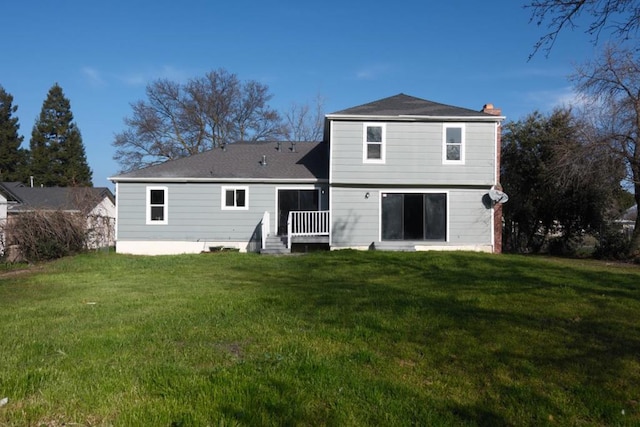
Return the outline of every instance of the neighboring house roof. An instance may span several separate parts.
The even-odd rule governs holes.
[[[389,97],[365,104],[343,110],[327,115],[328,119],[343,118],[348,118],[349,116],[368,117],[372,118],[381,117],[396,117],[400,119],[407,119],[411,117],[447,119],[459,118],[494,121],[504,119],[504,117],[473,110],[434,102],[411,96],[402,93],[397,95]]]
[[[114,194],[107,187],[30,187],[18,182],[0,182],[0,192],[4,194],[7,199],[10,203],[8,207],[8,212],[18,212],[38,209],[78,211],[83,209],[82,203],[90,203],[88,207],[93,208],[106,197],[115,202]]]
[[[638,214],[638,207],[639,206],[635,205],[628,209],[624,212],[621,219],[624,220],[635,221],[636,218]]]
[[[201,153],[111,177],[112,181],[201,181],[246,180],[250,181],[289,180],[328,180],[328,145],[321,142],[300,142],[296,143],[286,142],[267,142],[237,142],[232,144],[227,144],[225,148],[217,148]]]

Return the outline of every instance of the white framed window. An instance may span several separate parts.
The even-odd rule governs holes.
[[[385,163],[386,145],[386,127],[384,123],[363,123],[363,163]]]
[[[456,124],[443,124],[443,164],[464,164],[465,160],[465,128],[464,124],[454,123]]]
[[[248,187],[244,186],[240,187],[224,187],[223,185],[221,193],[221,210],[248,210],[249,206],[249,192]]]
[[[168,187],[146,187],[146,224],[150,225],[152,224],[156,224],[160,225],[168,223]]]

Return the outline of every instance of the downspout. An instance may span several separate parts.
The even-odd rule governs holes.
[[[502,204],[495,203],[493,207],[493,253],[502,253],[503,215],[502,208]],[[494,184],[498,184],[500,180],[501,148],[501,121],[495,121],[495,141],[496,145],[495,168],[495,179]],[[482,112],[488,114],[499,116],[501,115],[501,109],[493,107],[493,104],[485,104],[483,107]]]

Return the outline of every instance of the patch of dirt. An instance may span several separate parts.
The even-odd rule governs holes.
[[[0,278],[7,278],[26,275],[26,274],[38,272],[43,270],[43,266],[30,266],[24,268],[16,269],[5,271],[0,271]]]

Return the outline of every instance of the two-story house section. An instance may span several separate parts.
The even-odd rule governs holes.
[[[495,206],[487,201],[486,194],[499,180],[500,123],[505,118],[489,104],[481,111],[450,106],[401,94],[326,115],[330,153],[329,173],[331,225],[330,245],[332,249],[349,248],[373,248],[407,250],[443,249],[500,252],[500,215],[495,215]]]

